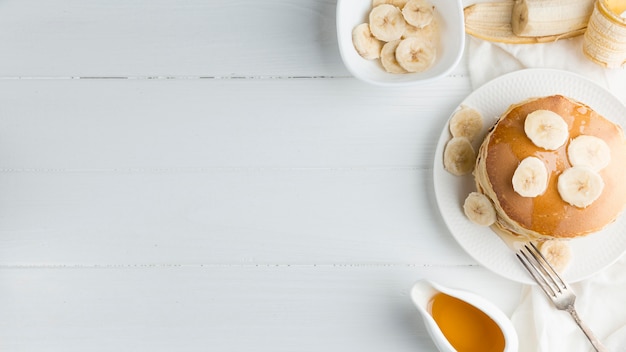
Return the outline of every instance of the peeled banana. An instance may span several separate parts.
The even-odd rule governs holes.
[[[523,197],[535,197],[542,194],[546,191],[548,183],[548,172],[546,166],[539,158],[530,156],[522,160],[514,172],[512,179],[512,184],[515,191]]]
[[[581,166],[574,166],[565,170],[558,176],[557,187],[559,194],[563,200],[572,205],[579,208],[584,208],[592,204],[595,200],[599,198],[604,188],[604,182],[599,173],[587,167]]]
[[[581,135],[571,140],[567,149],[568,161],[574,166],[583,166],[588,167],[595,171],[598,171],[608,166],[611,160],[611,152],[609,147],[603,139],[589,135]]]
[[[537,146],[549,150],[556,150],[566,142],[569,136],[569,128],[567,124],[559,114],[549,110],[537,110],[528,114],[525,120],[524,126],[524,130],[529,139]]]
[[[545,36],[558,35],[586,28],[594,6],[594,0],[516,0],[513,5],[511,17],[511,22],[513,33],[518,36],[529,37],[540,37]]]

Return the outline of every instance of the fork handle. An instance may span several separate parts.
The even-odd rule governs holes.
[[[573,305],[569,307],[568,306],[567,310],[571,315],[577,324],[581,329],[591,343],[595,350],[599,352],[607,352],[609,351],[600,341],[591,330],[579,317]]]

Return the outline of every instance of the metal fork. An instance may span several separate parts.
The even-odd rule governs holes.
[[[587,325],[580,319],[575,309],[575,294],[532,242],[524,245],[516,255],[534,279],[553,303],[557,309],[566,311],[570,314],[594,347],[597,352],[609,352],[597,338]]]

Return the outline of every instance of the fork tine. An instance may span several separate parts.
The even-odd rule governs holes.
[[[552,299],[556,294],[556,293],[549,283],[546,281],[545,277],[536,266],[529,257],[523,250],[520,250],[521,256],[520,254],[516,254],[517,257],[526,269],[531,275],[547,296]]]
[[[521,255],[517,254],[518,258],[524,265],[527,270],[550,298],[555,298],[558,294],[562,294],[564,290],[568,289],[567,284],[563,281],[558,273],[545,257],[541,253],[537,247],[531,242],[530,242],[518,251]]]
[[[544,256],[538,248],[530,241],[530,248],[526,246],[529,251],[539,263],[540,259],[543,264],[539,265],[544,269],[546,273],[558,288],[560,291],[567,288],[567,285],[552,265]],[[529,249],[532,248],[532,251]]]

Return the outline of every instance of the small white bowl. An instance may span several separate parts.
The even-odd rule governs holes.
[[[339,49],[343,62],[352,75],[359,79],[372,84],[384,86],[403,86],[429,83],[445,76],[457,66],[461,59],[465,44],[464,20],[461,0],[429,0],[435,7],[436,15],[440,25],[440,38],[436,61],[428,70],[419,73],[393,74],[385,71],[379,60],[368,60],[361,57],[354,48],[352,41],[352,31],[354,27],[362,23],[368,22],[368,15],[372,8],[372,0],[338,0],[336,15],[338,42]]]

